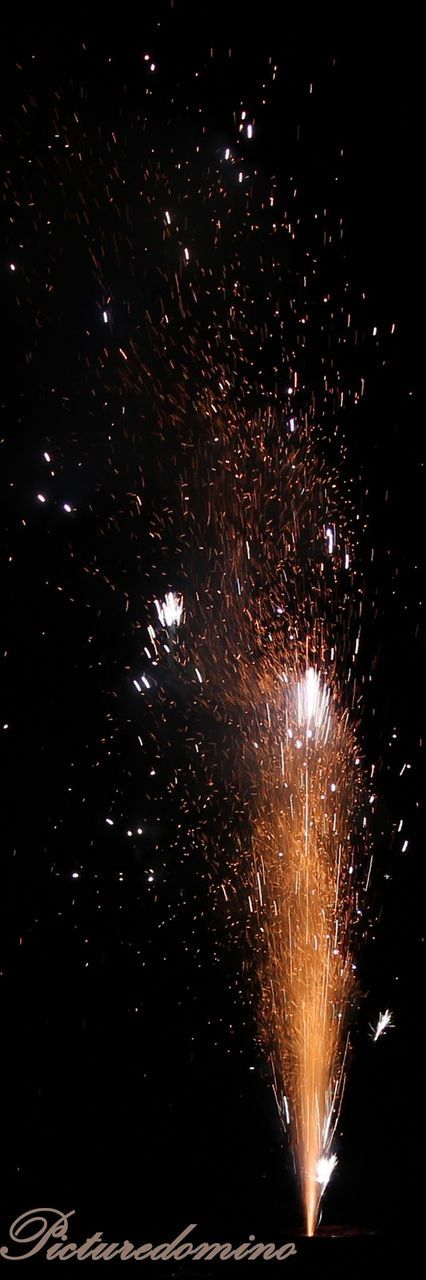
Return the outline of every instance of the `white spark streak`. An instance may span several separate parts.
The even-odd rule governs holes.
[[[181,620],[183,609],[183,595],[172,592],[167,592],[164,601],[160,602],[156,599],[154,602],[161,625],[168,628],[177,627]]]
[[[391,1010],[386,1010],[383,1014],[380,1012],[375,1029],[373,1029],[373,1041],[376,1042],[380,1036],[384,1033],[387,1028],[393,1025],[391,1021],[392,1015]]]

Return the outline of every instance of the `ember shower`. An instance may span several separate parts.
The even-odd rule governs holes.
[[[188,740],[195,742],[205,775],[197,804],[188,791],[192,840],[205,858],[237,939],[280,1113],[292,1148],[309,1233],[314,1230],[322,1191],[334,1164],[333,1142],[346,1071],[349,1014],[355,1001],[354,957],[371,867],[363,806],[363,775],[357,739],[362,693],[358,654],[363,595],[355,535],[362,519],[350,497],[343,419],[365,392],[359,353],[363,298],[350,286],[344,256],[344,232],[333,183],[341,174],[341,155],[330,157],[329,182],[317,193],[304,171],[303,129],[281,139],[288,158],[287,180],[266,170],[256,143],[272,129],[283,80],[272,58],[264,59],[259,82],[239,96],[233,89],[233,53],[208,59],[179,83],[164,82],[154,51],[142,53],[143,99],[131,113],[124,101],[111,108],[111,129],[93,123],[93,105],[78,86],[51,96],[36,127],[43,133],[44,165],[31,170],[34,100],[19,125],[19,157],[8,179],[13,219],[12,264],[19,263],[29,210],[38,209],[37,249],[24,281],[43,273],[47,281],[43,316],[36,316],[48,387],[53,377],[43,341],[55,319],[56,260],[50,231],[52,216],[89,270],[100,343],[97,361],[83,361],[89,410],[98,401],[107,420],[104,447],[113,488],[121,467],[126,479],[126,501],[104,520],[127,538],[130,512],[132,544],[145,535],[143,589],[126,598],[126,624],[144,635],[132,688],[145,698],[163,669],[192,693],[185,702]],[[213,790],[224,821],[209,830],[204,813]],[[214,104],[225,81],[232,108],[217,124]],[[300,108],[307,134],[315,96],[308,85]],[[226,772],[214,746],[214,725],[220,722],[226,747]],[[156,715],[166,716],[164,702],[149,707],[154,735]],[[82,377],[80,355],[66,388]],[[30,287],[22,305],[32,307]]]

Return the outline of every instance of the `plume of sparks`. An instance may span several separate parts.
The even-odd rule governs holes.
[[[341,695],[350,635],[351,593],[348,589],[348,534],[331,505],[336,486],[320,472],[308,433],[299,435],[298,443],[283,441],[273,417],[246,425],[229,415],[221,437],[215,424],[213,465],[206,475],[206,452],[196,472],[200,497],[207,496],[186,518],[194,522],[194,545],[208,550],[209,570],[204,590],[196,593],[182,638],[181,663],[193,670],[197,663],[204,675],[202,698],[236,725],[240,754],[243,836],[235,862],[238,884],[249,881],[250,935],[256,971],[254,982],[260,1034],[270,1059],[275,1093],[284,1127],[288,1130],[308,1234],[314,1233],[322,1197],[337,1162],[332,1148],[344,1091],[350,1013],[356,997],[352,941],[362,911],[358,851],[363,782],[358,743]],[[343,580],[344,611],[337,604]],[[236,805],[230,821],[239,822]]]
[[[355,737],[337,702],[318,671],[311,667],[288,684],[286,704],[265,751],[253,842],[254,896],[259,923],[265,939],[261,976],[261,1024],[272,1062],[277,1100],[286,1093],[285,1113],[302,1197],[307,1234],[314,1233],[321,1197],[337,1162],[331,1148],[340,1112],[345,1076],[348,1016],[356,992],[350,934],[359,909],[356,870],[354,864],[357,812],[360,803],[361,783]]]
[[[352,558],[353,540],[346,499],[339,498],[335,473],[319,464],[310,421],[337,392],[334,378],[301,390],[299,414],[297,360],[287,351],[281,300],[274,311],[275,343],[271,366],[254,374],[252,347],[254,334],[257,369],[265,345],[262,327],[252,330],[260,279],[263,308],[266,284],[264,251],[254,248],[252,265],[235,239],[221,167],[214,191],[194,167],[192,216],[193,226],[206,224],[214,252],[207,276],[204,260],[175,240],[178,214],[187,210],[187,178],[171,144],[170,172],[163,185],[168,208],[154,224],[162,241],[153,282],[153,304],[142,347],[133,339],[116,351],[121,389],[148,402],[157,442],[164,442],[168,494],[152,517],[150,550],[161,559],[174,546],[186,582],[185,597],[171,590],[155,602],[159,623],[168,633],[173,677],[184,676],[200,700],[229,730],[224,758],[236,757],[237,780],[229,822],[238,884],[250,878],[250,915],[258,926],[252,950],[260,985],[259,1022],[272,1062],[277,1098],[285,1097],[285,1114],[302,1193],[307,1231],[314,1231],[320,1199],[335,1166],[332,1144],[344,1084],[348,1017],[354,989],[350,934],[358,908],[353,832],[360,785],[356,742],[338,695],[336,651],[342,686],[353,679],[350,617],[363,609]],[[218,776],[203,727],[200,752],[209,776],[208,795],[195,806],[194,841],[200,847]],[[268,242],[268,287],[271,298],[283,296],[274,215],[274,234]],[[120,203],[116,202],[120,273],[134,274],[132,236],[122,238]],[[148,158],[144,175],[144,197],[149,216],[158,199],[158,165]],[[109,301],[102,324],[112,324],[112,305],[102,253],[93,262],[100,295]],[[276,389],[276,367],[288,367],[288,392],[283,405]],[[270,204],[270,197],[259,192],[259,218],[247,213],[250,235]],[[170,475],[170,428],[184,460]],[[197,307],[209,279],[208,296],[218,296],[214,312]],[[299,304],[290,295],[287,314],[291,325]],[[83,198],[99,220],[90,185]],[[284,214],[280,228],[288,252],[289,224]],[[215,859],[221,838],[215,825]],[[301,662],[308,639],[311,658]],[[316,269],[309,288],[317,290]],[[141,498],[131,495],[138,511]]]

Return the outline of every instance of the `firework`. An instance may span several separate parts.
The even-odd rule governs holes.
[[[348,721],[320,674],[311,666],[298,678],[289,682],[278,735],[276,726],[265,749],[253,843],[254,898],[265,943],[261,958],[261,1031],[270,1053],[277,1101],[289,1132],[303,1203],[307,1234],[314,1232],[321,1197],[336,1164],[332,1145],[344,1088],[348,1017],[355,994],[351,936],[359,908],[355,854],[357,816],[360,805],[361,781],[356,742]]]
[[[307,1233],[313,1234],[322,1196],[337,1162],[332,1145],[344,1089],[349,1016],[356,992],[351,941],[359,918],[358,830],[363,787],[358,744],[342,701],[335,654],[339,650],[339,669],[344,671],[351,631],[352,603],[347,580],[350,538],[335,508],[335,485],[316,461],[309,430],[296,443],[280,436],[276,416],[248,424],[229,415],[223,438],[215,437],[214,463],[209,470],[207,446],[184,493],[195,495],[191,515],[196,544],[208,550],[208,573],[204,590],[196,593],[184,632],[181,662],[204,676],[202,698],[227,718],[231,707],[239,760],[240,817],[252,832],[236,859],[236,881],[249,883],[251,922],[250,939],[256,972],[254,983],[261,1035],[271,1061],[276,1099],[289,1135],[302,1197]],[[206,489],[208,502],[196,504],[196,477],[201,496]],[[237,810],[230,820],[239,823]]]
[[[280,744],[280,770],[273,772],[261,805],[256,835],[256,862],[262,869],[267,945],[267,955],[263,974],[264,1030],[270,1042],[275,1078],[285,1088],[289,1106],[291,1139],[301,1186],[308,1234],[314,1231],[320,1197],[334,1166],[331,1148],[343,1085],[347,1016],[354,989],[352,960],[347,939],[354,908],[353,825],[357,785],[354,742],[345,717],[339,716],[320,677],[311,667],[290,692],[284,740]]]
[[[358,819],[362,782],[354,728],[363,689],[370,709],[378,691],[371,750],[390,740],[396,780],[411,768],[410,715],[399,745],[398,699],[383,696],[393,646],[400,662],[399,600],[417,630],[406,670],[418,651],[417,586],[408,550],[415,491],[418,457],[408,467],[409,485],[395,485],[409,445],[409,430],[394,441],[383,403],[405,422],[392,368],[392,346],[400,342],[392,292],[377,324],[377,300],[351,266],[339,192],[351,186],[350,160],[339,111],[340,58],[307,58],[304,42],[282,66],[257,46],[250,58],[221,37],[198,55],[184,32],[184,58],[178,57],[178,27],[167,37],[162,19],[146,49],[77,40],[71,63],[55,46],[12,58],[12,125],[2,132],[9,337],[17,345],[4,414],[10,430],[10,499],[15,499],[8,564],[13,602],[36,600],[14,632],[24,720],[29,715],[41,742],[25,775],[43,796],[50,762],[53,810],[39,826],[40,804],[22,806],[23,834],[12,810],[10,839],[17,875],[27,877],[25,848],[36,849],[27,934],[43,942],[46,886],[53,915],[73,920],[73,957],[78,937],[90,976],[109,951],[116,962],[115,930],[109,928],[112,882],[122,925],[122,950],[138,979],[168,935],[198,976],[203,954],[193,926],[213,931],[215,964],[230,936],[243,944],[231,993],[252,987],[280,1111],[294,1154],[309,1230],[336,1165],[335,1133],[346,1073],[349,1016],[356,994],[351,955],[372,859],[364,867]],[[59,635],[65,644],[56,717],[68,727],[59,752],[50,714],[39,713],[40,669],[56,670]],[[229,933],[206,913],[199,885],[206,881],[230,920]],[[368,509],[380,534],[377,547],[362,548]],[[221,1032],[232,1052],[240,1027],[224,1017]],[[185,983],[173,1008],[198,997],[198,981]],[[387,1010],[370,1030],[376,1042],[390,1024]],[[127,1018],[140,1017],[122,982]],[[407,554],[394,559],[402,520]],[[31,966],[35,948],[24,945],[19,960]],[[18,724],[13,698],[4,733]],[[369,590],[356,577],[363,556]],[[368,650],[377,633],[383,657]],[[360,626],[368,613],[360,658]],[[113,852],[105,858],[104,832]]]

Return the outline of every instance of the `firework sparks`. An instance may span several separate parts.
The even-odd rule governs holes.
[[[164,601],[160,602],[156,599],[155,604],[159,620],[162,626],[169,630],[178,627],[181,621],[183,610],[183,599],[182,595],[172,592],[167,592]]]
[[[279,436],[274,413],[249,423],[229,412],[215,425],[213,464],[207,471],[208,441],[198,462],[196,456],[184,487],[184,504],[191,493],[191,534],[197,549],[207,547],[209,560],[206,587],[193,598],[182,644],[182,665],[203,672],[201,699],[227,717],[231,705],[236,716],[241,794],[247,796],[243,821],[251,827],[247,845],[240,847],[235,870],[240,885],[247,877],[254,979],[261,1036],[270,1058],[276,1099],[286,1099],[279,1109],[292,1147],[308,1234],[314,1233],[321,1199],[336,1164],[332,1146],[344,1090],[349,1016],[356,992],[351,938],[362,910],[357,864],[358,822],[363,792],[359,747],[341,697],[350,632],[351,603],[345,605],[343,629],[337,604],[340,572],[346,570],[347,551],[324,566],[324,528],[331,556],[334,524],[323,521],[334,488],[315,457],[310,430],[301,432],[297,445]],[[339,646],[339,679],[335,656]]]
[[[353,876],[356,816],[361,790],[356,741],[347,719],[318,672],[311,668],[289,685],[282,738],[268,754],[268,774],[264,777],[253,846],[255,871],[260,880],[256,903],[266,942],[263,963],[261,1013],[264,1039],[269,1047],[275,1080],[286,1094],[290,1125],[290,1137],[302,1195],[307,1233],[313,1235],[321,1197],[337,1162],[331,1150],[344,1088],[348,1016],[355,993],[350,937],[358,900]]]
[[[384,1013],[380,1013],[377,1022],[376,1026],[372,1028],[372,1038],[375,1043],[385,1031],[393,1026],[391,1019],[392,1019],[392,1012],[387,1009]]]

